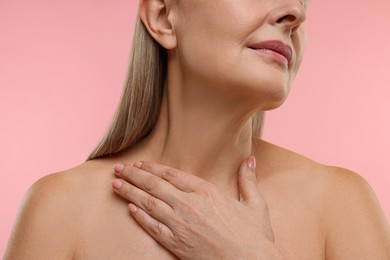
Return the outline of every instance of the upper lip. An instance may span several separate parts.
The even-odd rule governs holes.
[[[252,49],[268,49],[276,52],[284,56],[288,61],[290,63],[292,59],[293,54],[292,53],[292,48],[288,45],[280,41],[276,40],[271,40],[269,41],[265,41],[253,44],[249,46]]]

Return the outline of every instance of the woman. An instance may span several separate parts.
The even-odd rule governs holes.
[[[362,178],[348,170],[324,166],[260,139],[261,112],[279,107],[286,98],[301,61],[305,39],[304,23],[307,3],[296,0],[227,1],[223,0],[140,0],[140,19],[135,36],[133,55],[126,88],[119,108],[108,133],[86,163],[70,170],[45,177],[32,186],[27,195],[11,239],[5,259],[270,259],[390,259],[390,233],[388,224],[372,190]]]

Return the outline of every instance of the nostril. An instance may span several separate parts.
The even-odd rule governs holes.
[[[277,23],[290,22],[294,22],[296,19],[297,18],[293,15],[286,15],[280,18],[276,21]]]

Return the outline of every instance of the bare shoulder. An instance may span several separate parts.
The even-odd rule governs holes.
[[[343,168],[323,165],[293,152],[271,144],[263,142],[262,147],[266,152],[264,163],[269,164],[271,169],[278,173],[273,178],[279,181],[284,188],[282,192],[290,192],[284,197],[294,198],[302,204],[310,205],[307,209],[313,210],[321,221],[326,248],[326,259],[390,259],[390,229],[384,213],[372,189],[365,179],[353,171]]]
[[[89,195],[94,196],[94,197],[99,194],[104,194],[104,190],[110,191],[110,184],[109,180],[113,179],[113,174],[112,165],[105,160],[96,160],[83,163],[73,168],[60,172],[51,174],[43,177],[35,182],[26,193],[24,205],[31,205],[29,204],[50,206],[56,204],[60,205],[71,213],[80,213],[70,209],[79,207]]]
[[[315,192],[317,196],[321,196],[327,189],[326,185],[339,173],[338,168],[326,166],[299,154],[276,145],[266,142],[262,140],[258,140],[256,145],[259,152],[257,156],[259,166],[263,168],[263,175],[273,180],[273,183],[279,183],[294,191],[295,196],[296,194],[301,192],[305,195],[309,195],[313,196]]]
[[[344,168],[324,165],[299,154],[276,145],[259,140],[259,146],[261,146],[262,155],[261,156],[261,163],[265,165],[274,172],[278,173],[282,178],[286,178],[307,184],[315,184],[323,194],[321,194],[329,199],[334,197],[338,198],[341,193],[353,195],[354,192],[363,192],[372,199],[376,196],[375,195],[366,180],[357,173]]]
[[[62,172],[51,174],[44,177],[35,182],[26,193],[17,216],[4,259],[52,259],[54,253],[57,259],[68,259],[73,258],[73,252],[77,246],[80,229],[85,208],[85,195],[88,195],[87,186],[100,188],[93,183],[99,182],[104,176],[102,170],[105,164],[93,162],[88,162],[72,169]],[[93,172],[97,178],[90,178]]]
[[[89,161],[71,169],[44,177],[34,183],[27,193],[16,221],[4,259],[54,259],[79,259],[127,259],[131,258],[138,259],[173,259],[169,252],[163,248],[148,235],[143,230],[130,216],[127,206],[128,202],[116,194],[112,189],[111,181],[115,178],[112,165],[116,162],[121,162],[120,157],[110,159],[101,159]]]
[[[323,218],[326,229],[326,251],[328,259],[390,259],[390,228],[383,211],[374,192],[368,183],[358,174],[346,169],[335,167],[329,167],[329,171],[326,184],[326,192],[323,197]]]

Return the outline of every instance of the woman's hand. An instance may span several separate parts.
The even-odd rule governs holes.
[[[240,166],[238,181],[240,200],[221,195],[214,185],[200,178],[185,172],[155,163],[149,162],[137,162],[133,166],[115,165],[114,170],[119,179],[113,180],[113,188],[120,195],[131,202],[129,208],[131,214],[138,223],[148,234],[174,254],[181,259],[280,259],[280,255],[272,243],[274,239],[267,206],[259,190],[255,173],[255,159],[252,155]]]

